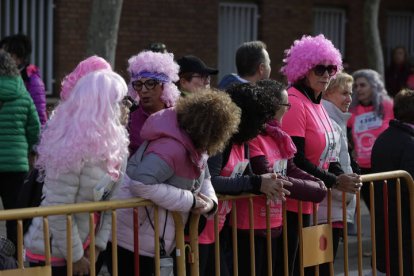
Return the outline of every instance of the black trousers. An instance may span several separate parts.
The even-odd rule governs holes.
[[[287,221],[288,253],[289,275],[293,276],[300,275],[299,264],[299,245],[298,222],[298,213],[294,212],[287,211]],[[310,214],[302,214],[303,227],[306,227],[310,226]],[[305,268],[305,275],[313,275],[313,268]]]
[[[1,182],[0,189],[0,194],[3,204],[5,210],[17,208],[17,201],[18,195],[23,184],[25,178],[28,172],[1,172],[0,175]],[[17,246],[17,225],[16,221],[6,220],[6,226],[7,238],[11,240]]]
[[[134,256],[134,252],[128,250],[122,247],[118,246],[117,248],[118,264],[118,275],[127,276],[134,276],[134,267],[135,261]],[[155,263],[154,258],[140,255],[139,258],[139,271],[140,275],[145,276],[150,276],[155,275]],[[105,258],[109,273],[112,275],[112,244],[113,243],[109,242],[106,249],[105,254]],[[175,260],[174,261],[174,275],[177,275],[176,271]]]
[[[251,268],[250,261],[251,256],[250,247],[250,240],[249,231],[243,230],[238,230],[238,269],[239,275],[244,276],[249,276]],[[268,276],[268,271],[267,264],[268,266],[267,255],[267,241],[265,236],[255,235],[255,253],[255,272],[257,276]],[[278,237],[274,237],[271,242],[272,248],[272,271],[271,275],[283,275],[283,235],[279,235]]]

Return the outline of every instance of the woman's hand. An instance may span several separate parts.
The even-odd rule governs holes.
[[[73,263],[73,275],[77,275],[81,276],[85,275],[89,275],[89,270],[90,264],[89,260],[85,257],[82,257],[81,259],[76,262]]]
[[[358,190],[359,191],[362,186],[361,177],[358,175],[354,173],[350,174],[342,174],[338,176],[337,177],[337,185],[335,188],[342,191],[351,193],[355,194]]]
[[[95,264],[98,258],[100,253],[100,249],[95,246]],[[84,255],[89,261],[90,259],[90,247],[88,247],[85,251]]]
[[[214,206],[214,202],[208,197],[205,195],[201,193],[197,193],[199,194],[195,195],[196,199],[196,205],[192,210],[193,213],[198,214],[206,214],[210,212]],[[200,205],[202,206],[197,207],[197,201],[199,200],[203,202],[204,203]]]
[[[287,194],[288,195],[290,195],[290,193],[286,188],[285,190],[284,186],[290,186],[294,185],[290,182],[282,179],[278,179],[276,174],[274,173],[269,173],[261,175],[261,179],[262,179],[260,191],[267,196],[268,199],[279,199],[285,202]]]

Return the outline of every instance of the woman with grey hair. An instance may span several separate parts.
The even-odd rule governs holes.
[[[362,69],[353,73],[354,83],[352,99],[350,110],[352,115],[348,122],[348,128],[350,128],[352,133],[353,148],[354,156],[361,170],[361,174],[366,174],[371,173],[371,156],[372,148],[376,139],[388,126],[390,120],[394,118],[393,111],[393,101],[388,95],[385,89],[383,80],[379,73],[371,69]],[[370,204],[369,189],[368,185],[364,184],[361,190],[362,196],[369,209]]]
[[[10,209],[17,208],[16,204],[19,191],[29,170],[29,154],[36,143],[37,143],[40,130],[39,118],[33,101],[26,89],[22,78],[15,62],[7,52],[0,50],[0,151],[0,178],[3,182],[0,186],[0,195],[5,209]],[[7,234],[7,238],[16,243],[17,238],[15,221],[6,221]]]

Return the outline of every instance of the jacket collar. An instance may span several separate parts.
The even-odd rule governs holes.
[[[342,124],[347,123],[348,119],[351,117],[351,113],[347,112],[342,112],[336,105],[329,101],[322,99],[321,102],[324,107],[332,119],[339,124]]]

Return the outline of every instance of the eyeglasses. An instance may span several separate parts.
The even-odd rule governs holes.
[[[149,90],[153,89],[159,83],[157,80],[151,79],[149,79],[143,82],[139,80],[133,81],[132,84],[133,89],[137,92],[140,92],[145,84],[146,89]]]
[[[292,109],[291,108],[291,103],[286,103],[284,104],[278,104],[279,106],[283,106],[287,107],[288,110]]]
[[[195,74],[190,77],[195,78],[199,78],[203,80],[204,81],[210,80],[210,75],[206,74],[208,75],[197,75]]]
[[[319,76],[323,76],[327,70],[329,76],[334,76],[336,74],[337,70],[337,66],[335,65],[327,65],[329,66],[321,65],[316,65],[313,69],[315,75]]]

